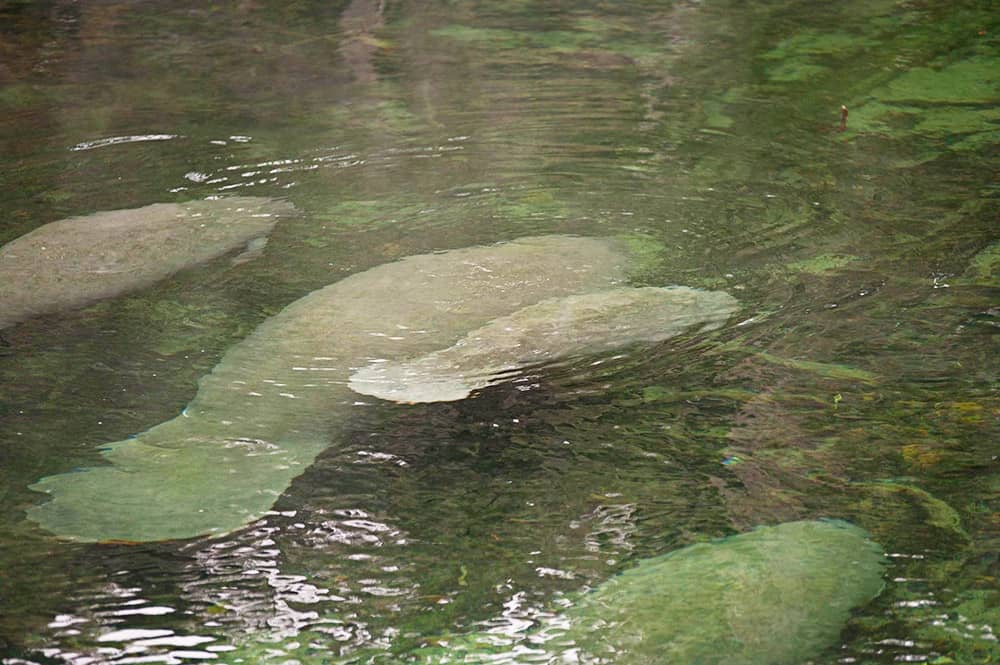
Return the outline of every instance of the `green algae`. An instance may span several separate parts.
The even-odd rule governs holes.
[[[702,104],[702,111],[705,117],[705,125],[710,128],[720,130],[730,129],[734,124],[734,120],[727,112],[727,107],[724,101],[720,100],[705,100]]]
[[[494,218],[526,226],[537,224],[539,219],[559,219],[572,218],[574,211],[571,205],[557,196],[551,189],[534,189],[522,192],[505,192],[499,195],[496,201]],[[634,267],[630,270],[635,271],[638,267]]]
[[[777,60],[781,61],[805,55],[813,55],[834,56],[840,54],[851,54],[857,50],[873,46],[877,43],[873,40],[854,34],[839,32],[829,32],[814,30],[804,30],[791,37],[784,39],[772,49],[758,57],[768,60]]]
[[[326,206],[313,212],[314,217],[327,223],[320,230],[322,234],[313,229],[314,236],[307,240],[324,247],[330,244],[337,228],[350,227],[361,227],[367,229],[375,229],[399,223],[399,219],[406,219],[417,215],[421,208],[416,205],[408,204],[390,199],[339,201],[331,205]]]
[[[958,643],[956,648],[929,662],[941,665],[965,663],[991,663],[1000,659],[1000,640],[995,632],[1000,628],[1000,593],[994,588],[980,588],[964,591],[946,607],[933,607],[925,621],[912,621],[916,638],[944,646]],[[997,580],[993,578],[982,580],[984,585],[995,584]]]
[[[487,45],[494,47],[502,47],[513,48],[525,45],[529,43],[528,37],[517,31],[505,29],[481,28],[456,24],[432,30],[431,35],[482,46]]]
[[[753,391],[740,388],[717,388],[707,387],[702,389],[685,391],[675,390],[667,386],[653,385],[644,387],[641,392],[641,401],[646,402],[674,402],[682,400],[697,400],[705,398],[715,398],[738,403],[749,400],[757,394]]]
[[[860,260],[857,256],[842,254],[822,254],[809,259],[793,262],[786,265],[787,269],[792,272],[820,275],[836,271]]]
[[[903,108],[914,115],[915,123],[912,129],[916,132],[936,136],[952,134],[960,135],[989,132],[990,128],[1000,123],[1000,109],[992,108],[979,108],[957,107],[923,109],[919,111]],[[992,132],[1000,132],[999,127]]]
[[[768,68],[768,78],[773,81],[780,82],[792,82],[807,81],[826,74],[832,71],[830,67],[804,62],[786,62],[779,65]]]
[[[920,507],[925,514],[925,523],[947,532],[965,542],[970,542],[971,538],[963,526],[961,517],[955,509],[947,503],[918,487],[893,481],[882,481],[884,482],[858,484],[868,493],[889,500],[897,499],[906,502],[910,502]]]
[[[651,235],[635,232],[615,236],[617,241],[621,242],[628,249],[629,255],[635,257],[634,262],[629,265],[629,280],[631,284],[644,285],[655,284],[656,277],[662,273],[666,257],[663,244]]]
[[[986,56],[974,56],[938,68],[920,67],[910,69],[892,81],[882,90],[876,93],[881,100],[894,103],[963,105],[968,104],[993,104],[1000,98],[1000,75],[997,71],[996,59]]]
[[[981,108],[961,106],[946,106],[922,107],[872,101],[852,111],[849,124],[852,131],[888,134],[946,140],[950,149],[959,150],[974,150],[1000,142],[1000,129],[996,128],[1000,120],[1000,111],[994,108]]]
[[[825,363],[788,358],[761,351],[757,355],[768,362],[785,367],[813,374],[826,379],[855,381],[867,384],[876,384],[879,380],[878,374],[837,363]]]
[[[850,56],[860,50],[873,46],[876,42],[872,39],[849,33],[806,30],[779,42],[774,48],[758,57],[766,63],[776,63],[766,65],[767,78],[771,81],[782,83],[807,81],[827,75],[835,71],[830,62]]]
[[[971,260],[963,277],[974,282],[995,285],[1000,277],[1000,240],[988,246],[976,254]]]
[[[872,634],[898,634],[906,636],[897,646],[911,646],[897,655],[896,660],[903,660],[915,644],[921,646],[927,662],[939,665],[963,665],[967,663],[995,663],[1000,656],[1000,641],[996,633],[1000,623],[1000,593],[997,589],[997,578],[986,569],[990,561],[986,558],[981,562],[970,562],[960,566],[951,561],[919,565],[920,571],[898,571],[902,574],[917,574],[928,575],[945,588],[945,592],[929,598],[923,584],[915,579],[895,590],[891,597],[893,608],[882,614],[862,617],[856,622],[861,629]],[[973,587],[959,590],[952,589],[956,579],[973,579]],[[893,656],[891,648],[886,650],[886,656]],[[894,645],[891,638],[883,644]]]
[[[582,15],[574,23],[575,30],[515,30],[507,28],[474,27],[469,25],[454,24],[432,29],[430,34],[479,51],[497,51],[505,53],[504,64],[514,61],[540,63],[558,63],[564,66],[592,68],[600,70],[635,65],[645,68],[661,66],[670,53],[661,44],[647,35],[640,28],[623,20],[610,23]],[[575,56],[567,61],[566,56]]]
[[[852,131],[883,133],[903,138],[908,137],[945,141],[949,150],[966,151],[978,150],[1000,142],[1000,115],[995,106],[1000,97],[1000,82],[997,77],[995,56],[973,55],[940,66],[914,67],[902,73],[871,93],[864,103],[851,110],[850,127]]]
[[[38,105],[50,100],[53,95],[43,88],[36,86],[22,83],[20,84],[9,84],[0,86],[0,108],[4,108],[8,112],[17,112],[23,109]]]

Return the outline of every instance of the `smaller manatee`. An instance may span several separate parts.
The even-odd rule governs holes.
[[[640,342],[660,342],[692,329],[709,330],[720,327],[737,310],[738,302],[725,292],[708,292],[680,286],[667,287],[617,288],[547,300],[493,320],[468,334],[452,346],[404,361],[376,361],[357,371],[350,378],[349,385],[355,392],[397,402],[411,403],[463,400],[474,391],[510,378],[510,373],[527,366],[578,354],[600,352]]]
[[[573,663],[588,665],[803,665],[836,645],[853,609],[867,604],[882,591],[886,561],[882,550],[862,529],[837,519],[784,523],[713,541],[691,545],[660,556],[640,560],[637,565],[579,595],[567,595],[561,609],[539,613],[536,623],[517,635],[491,630],[433,636],[426,644],[398,658],[399,662],[429,665],[468,663]],[[252,663],[306,662],[316,653],[312,644],[323,643],[324,635],[307,631],[297,635],[288,647],[276,645],[271,633],[250,634],[232,658]],[[385,654],[382,648],[352,654],[351,663]]]
[[[763,665],[799,665],[835,644],[853,609],[866,603],[882,592],[885,561],[882,549],[861,529],[843,521],[794,521],[707,543],[696,544],[661,556],[644,560],[585,595],[567,613],[571,628],[565,636],[584,651],[599,659],[591,662],[627,664],[676,663]]]
[[[81,307],[97,301],[146,287],[180,270],[220,256],[270,232],[279,216],[290,214],[294,209],[290,203],[263,197],[233,197],[176,203],[159,203],[133,209],[105,211],[48,223],[0,247],[0,281],[5,287],[0,293],[0,329],[35,316]]]

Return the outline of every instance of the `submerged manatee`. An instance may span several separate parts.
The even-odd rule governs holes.
[[[29,509],[29,517],[56,535],[86,541],[116,540],[145,541],[225,533],[259,517],[328,444],[334,424],[346,417],[358,397],[345,385],[352,372],[375,358],[400,359],[444,348],[489,321],[547,299],[614,288],[624,282],[634,259],[626,243],[615,239],[543,236],[501,244],[415,256],[358,273],[301,298],[267,321],[246,339],[228,351],[213,371],[200,381],[197,395],[181,415],[129,439],[107,445],[102,453],[109,465],[44,478],[32,488],[51,494],[51,501]]]
[[[510,372],[526,366],[573,355],[622,347],[633,343],[663,341],[695,327],[705,330],[720,327],[737,309],[737,301],[724,292],[706,292],[684,287],[619,288],[594,293],[550,299],[496,319],[468,334],[451,347],[401,362],[376,362],[352,375],[349,385],[356,392],[389,400],[409,403],[461,400],[474,391],[510,378]]]
[[[270,232],[278,217],[292,212],[293,208],[288,202],[260,197],[233,197],[182,203],[160,203],[134,209],[109,211],[52,222],[27,233],[0,248],[0,283],[5,284],[0,294],[0,329],[34,316],[74,308],[148,286],[180,270],[222,255]]]
[[[613,663],[617,665],[648,665],[664,663],[696,663],[700,665],[800,665],[835,644],[854,607],[862,606],[880,593],[885,562],[882,550],[859,528],[845,522],[824,520],[791,522],[685,548],[643,561],[578,598],[549,626],[543,626],[544,638],[531,641],[551,652],[574,652],[580,663]],[[488,662],[491,651],[488,646],[497,636],[465,635],[448,644],[448,659],[436,660],[438,648],[421,650],[422,662]]]
[[[601,585],[566,612],[571,625],[567,637],[600,662],[625,664],[676,663],[763,665],[799,665],[835,643],[853,608],[868,602],[882,590],[884,558],[880,547],[868,539],[862,529],[840,521],[801,521],[766,527],[711,543],[698,544],[646,561]]]
[[[565,604],[553,614],[539,613],[535,626],[516,636],[500,630],[433,637],[431,644],[400,656],[399,661],[424,665],[450,663],[578,663],[582,665],[800,665],[835,646],[853,608],[863,606],[882,591],[885,562],[881,548],[859,528],[842,521],[819,520],[791,522],[685,548],[643,561],[580,596],[564,598]],[[277,649],[271,634],[252,635],[231,657],[248,662],[312,662],[318,651],[312,646],[329,640],[324,634],[305,632],[296,636],[291,649]],[[373,650],[351,655],[352,663],[385,652]]]

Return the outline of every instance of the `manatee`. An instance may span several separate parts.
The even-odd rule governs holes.
[[[693,545],[662,556],[645,560],[586,595],[565,614],[571,626],[565,637],[600,662],[627,664],[676,663],[763,665],[799,665],[835,643],[853,608],[865,604],[881,592],[884,561],[882,550],[859,528],[841,521],[798,521],[760,529],[714,542]]]
[[[526,366],[579,354],[605,351],[640,342],[660,342],[691,329],[709,330],[721,326],[737,309],[737,301],[724,292],[709,292],[678,286],[668,287],[620,288],[547,300],[494,320],[467,335],[450,347],[405,361],[373,363],[352,375],[348,384],[356,392],[392,401],[412,403],[462,400],[474,391],[516,376],[513,372]]]
[[[201,379],[196,396],[181,415],[130,438],[101,447],[105,465],[43,478],[32,487],[51,496],[51,500],[28,509],[29,518],[56,535],[82,541],[151,541],[227,533],[263,515],[289,484],[328,445],[336,423],[347,417],[359,397],[346,386],[352,372],[375,358],[402,359],[444,348],[491,320],[551,298],[615,288],[623,283],[636,258],[623,240],[561,236],[522,238],[508,243],[414,256],[349,276],[293,302],[228,351],[211,373]]]
[[[574,653],[580,663],[613,663],[617,665],[676,663],[762,665],[800,665],[835,644],[853,608],[864,605],[882,591],[885,560],[881,548],[860,528],[838,519],[790,522],[684,548],[645,560],[574,599],[559,615],[541,626],[532,642],[550,653]],[[501,662],[495,653],[496,635],[472,634],[447,641],[448,658],[439,661],[440,648],[424,648],[417,652],[428,659],[415,662]]]
[[[48,223],[0,247],[0,280],[5,286],[0,295],[0,329],[35,316],[76,308],[148,286],[180,270],[222,255],[270,232],[279,216],[288,214],[294,209],[288,202],[260,197],[233,197],[180,203],[158,203],[139,208],[101,212]]]
[[[835,646],[853,608],[864,606],[882,591],[885,560],[882,550],[863,530],[840,519],[790,522],[687,547],[644,560],[588,591],[563,597],[558,609],[537,613],[537,624],[518,634],[493,630],[433,636],[428,645],[400,655],[398,661],[417,664],[468,663],[563,663],[631,665],[687,664],[708,665],[801,665]],[[286,649],[269,635],[251,635],[231,657],[246,662],[314,662],[329,657],[329,651],[312,647],[325,642],[325,635],[306,631],[296,636]],[[385,652],[371,648],[344,659],[358,662]]]

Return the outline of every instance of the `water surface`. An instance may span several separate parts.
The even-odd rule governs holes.
[[[1000,26],[992,2],[490,2],[346,2],[136,3],[0,1],[0,242],[69,216],[219,195],[265,196],[290,201],[301,213],[278,224],[257,258],[221,257],[137,292],[75,312],[47,315],[3,331],[0,372],[0,656],[10,663],[227,662],[227,655],[253,653],[257,662],[405,663],[408,651],[448,634],[491,628],[514,654],[543,614],[641,559],[764,524],[828,516],[860,524],[891,554],[886,589],[844,627],[841,647],[817,656],[815,663],[986,662],[997,659],[998,362],[997,55]],[[405,406],[369,400],[329,430],[326,452],[277,499],[273,513],[224,538],[142,544],[75,544],[56,539],[24,518],[45,497],[28,488],[40,478],[99,463],[99,448],[177,416],[224,353],[267,318],[314,289],[403,256],[546,234],[608,235],[637,233],[662,246],[633,280],[636,286],[682,285],[731,293],[741,313],[723,330],[538,368],[527,380],[490,387],[469,401]],[[841,104],[849,108],[846,131],[839,131]]]

